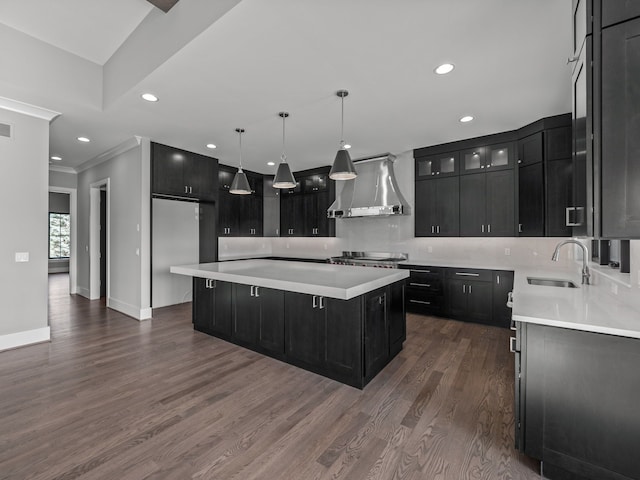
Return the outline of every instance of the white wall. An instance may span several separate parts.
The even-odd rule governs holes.
[[[47,275],[48,243],[47,213],[48,209],[48,171],[49,121],[0,108],[0,122],[13,125],[13,138],[0,137],[0,159],[2,163],[2,174],[0,178],[0,207],[2,214],[2,233],[0,237],[0,307],[0,350],[50,339],[47,315],[48,279]],[[25,263],[15,263],[15,252],[29,252],[29,261]]]
[[[89,248],[90,184],[110,178],[110,192],[109,205],[110,227],[108,232],[110,273],[107,304],[111,308],[122,312],[137,319],[150,318],[151,312],[150,305],[149,234],[150,210],[149,139],[141,139],[141,143],[124,151],[116,149],[113,157],[78,174],[78,293],[89,298],[90,280],[90,261]]]
[[[77,188],[77,174],[73,173],[62,172],[53,170],[50,167],[49,172],[49,186],[66,188],[71,189]]]

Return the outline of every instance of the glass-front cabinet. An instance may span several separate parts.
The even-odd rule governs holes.
[[[446,154],[428,156],[416,158],[416,178],[421,179],[425,179],[437,176],[446,176],[457,175],[459,170],[459,153],[457,152],[444,153]]]
[[[509,143],[493,145],[485,147],[478,147],[462,151],[461,154],[461,173],[477,173],[487,169],[496,170],[508,169],[513,168],[515,154],[514,143]]]

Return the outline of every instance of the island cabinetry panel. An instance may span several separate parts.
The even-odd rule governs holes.
[[[378,372],[379,372],[386,363],[389,356],[389,343],[387,297],[387,293],[386,289],[380,289],[365,295],[364,352],[364,376],[370,379]]]
[[[152,143],[151,151],[152,173],[152,195],[164,196],[211,202],[217,201],[217,175],[218,163],[217,159],[182,150],[177,148],[156,143]]]
[[[525,453],[542,461],[545,478],[556,479],[640,479],[640,464],[637,457],[638,439],[640,435],[640,417],[637,411],[637,400],[640,393],[640,340],[635,339],[527,323],[517,325],[525,331],[519,339],[520,385],[519,407],[523,441],[519,446]]]
[[[388,307],[389,339],[389,351],[391,356],[393,356],[402,350],[402,345],[406,338],[406,330],[405,289],[402,282],[398,282],[388,287],[390,297],[390,301]]]
[[[282,357],[284,353],[284,291],[250,285],[233,284],[233,319],[232,338],[236,343],[265,352],[277,357]]]
[[[226,338],[231,336],[232,304],[232,284],[227,282],[210,279],[193,277],[193,303],[192,310],[194,329]]]

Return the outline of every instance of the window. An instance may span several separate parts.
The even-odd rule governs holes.
[[[70,214],[64,213],[57,213],[49,212],[49,259],[55,259],[68,258],[70,255]]]

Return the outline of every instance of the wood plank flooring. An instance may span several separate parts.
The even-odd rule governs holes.
[[[135,480],[168,479],[349,479],[430,479],[538,479],[539,465],[513,449],[513,359],[508,349],[509,330],[409,314],[407,338],[404,349],[362,392],[192,330],[190,304],[156,310],[153,320],[141,323],[104,307],[104,303],[66,294],[67,275],[51,275],[49,305],[53,342],[0,352],[0,479],[40,480],[101,479]]]

